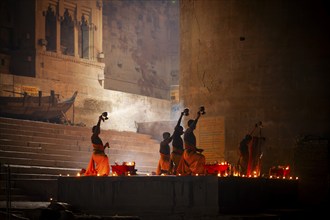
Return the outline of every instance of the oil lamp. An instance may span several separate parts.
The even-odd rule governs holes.
[[[189,108],[185,108],[183,112],[184,115],[187,116],[189,115]]]
[[[204,106],[200,106],[199,112],[203,115],[207,112],[205,112],[205,107]]]
[[[103,111],[102,116],[104,120],[108,120],[108,114],[109,116],[108,112],[104,112]]]

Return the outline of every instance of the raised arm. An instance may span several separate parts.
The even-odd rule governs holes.
[[[103,115],[99,116],[98,122],[97,123],[95,127],[95,131],[93,128],[93,133],[98,133],[96,134],[100,133],[100,128],[101,120],[104,121],[103,117],[101,116]]]
[[[171,141],[172,143],[173,137],[173,133],[167,140],[166,138],[166,142],[169,144]]]
[[[181,114],[178,120],[176,127],[180,126],[181,124],[182,118],[184,114],[184,112],[181,112]]]
[[[199,119],[201,115],[201,112],[198,112],[197,115],[196,119],[194,120],[193,121],[189,126],[190,129],[193,130],[195,129]]]

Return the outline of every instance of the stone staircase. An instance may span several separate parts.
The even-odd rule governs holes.
[[[57,178],[62,175],[76,176],[82,168],[86,168],[90,159],[92,152],[92,148],[90,140],[91,128],[24,120],[20,120],[0,117],[0,136],[1,190],[0,201],[4,201],[8,200],[8,186],[10,186],[10,201],[49,201],[50,198],[56,198],[57,192]],[[111,166],[116,163],[135,161],[138,176],[155,171],[159,157],[159,142],[148,135],[131,132],[123,132],[111,130],[102,130],[102,124],[100,136],[104,142],[108,141],[110,144],[110,149],[106,148],[106,153],[109,157]]]

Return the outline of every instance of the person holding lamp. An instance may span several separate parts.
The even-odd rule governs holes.
[[[196,143],[196,137],[194,133],[194,131],[196,128],[197,123],[200,117],[200,116],[205,114],[205,110],[204,106],[201,106],[199,110],[195,119],[190,119],[188,122],[188,128],[185,130],[184,135],[184,148],[185,148],[177,169],[177,175],[202,175],[206,174],[205,165],[206,160],[204,155],[202,153],[204,150],[200,148],[197,148]]]
[[[103,112],[99,117],[97,124],[93,126],[92,131],[91,140],[93,148],[93,153],[90,160],[85,173],[84,175],[87,176],[108,176],[110,172],[109,158],[108,157],[105,153],[105,148],[109,148],[109,144],[107,141],[104,145],[102,140],[99,136],[100,132],[100,125],[102,120],[103,122],[108,119],[108,114],[107,112]]]

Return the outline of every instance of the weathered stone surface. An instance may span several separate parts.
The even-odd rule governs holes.
[[[262,167],[263,173],[267,173],[272,165],[293,164],[293,151],[296,135],[313,135],[329,138],[330,130],[329,123],[330,119],[329,88],[330,84],[328,54],[330,48],[328,31],[329,27],[329,5],[322,1],[313,2],[283,1],[274,0],[268,1],[191,1],[181,0],[180,5],[180,99],[184,105],[196,111],[200,105],[204,105],[207,112],[204,118],[220,116],[225,118],[225,158],[232,163],[236,163],[238,159],[238,146],[243,137],[252,131],[254,124],[259,121],[263,122],[262,134],[266,139],[263,149]],[[258,129],[253,135],[259,135]]]

